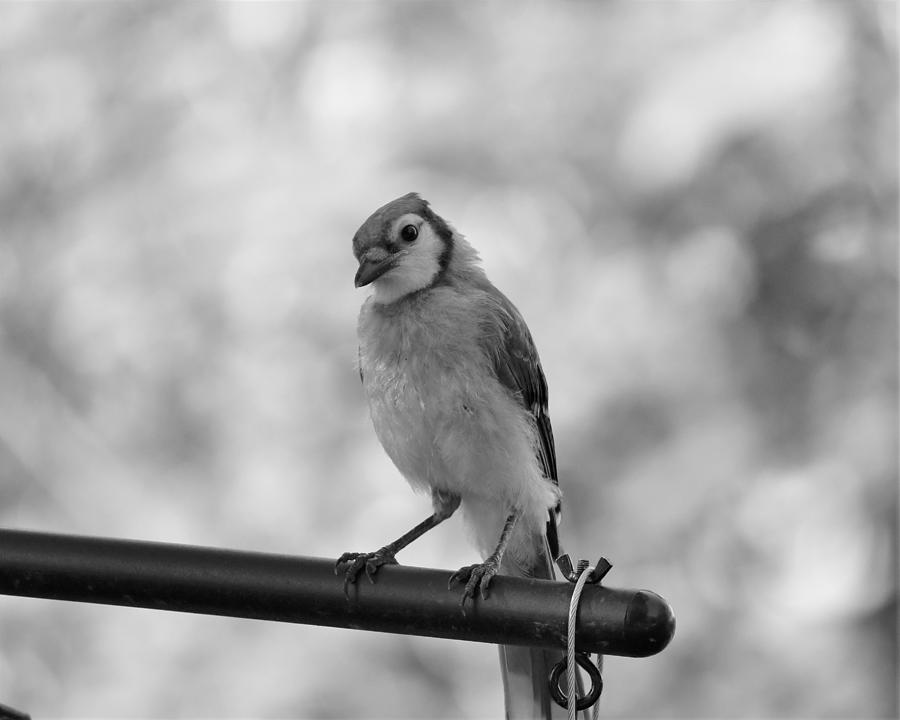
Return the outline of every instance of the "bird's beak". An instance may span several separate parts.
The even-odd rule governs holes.
[[[390,253],[383,248],[377,247],[373,247],[368,250],[360,257],[358,270],[355,276],[355,287],[359,288],[370,284],[396,265],[396,255]]]

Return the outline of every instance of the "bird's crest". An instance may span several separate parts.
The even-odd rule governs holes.
[[[390,229],[396,219],[410,213],[423,217],[446,242],[450,242],[452,235],[452,230],[446,222],[432,210],[429,203],[416,192],[410,192],[385,204],[373,212],[365,221],[353,237],[353,252],[358,259],[363,252],[369,248],[377,245],[388,246],[392,240],[389,236]]]

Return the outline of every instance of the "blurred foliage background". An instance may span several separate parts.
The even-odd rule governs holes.
[[[356,372],[355,317],[365,292],[353,290],[352,234],[373,208],[409,190],[419,191],[479,249],[490,277],[515,301],[531,325],[548,377],[566,506],[562,539],[571,553],[614,561],[610,585],[655,589],[673,604],[679,624],[672,646],[651,660],[607,659],[604,717],[717,718],[897,717],[897,68],[895,4],[886,2],[681,3],[80,3],[0,4],[0,526],[335,557],[345,550],[375,549],[429,513],[428,499],[412,494],[376,443]],[[496,652],[486,645],[3,597],[0,601],[0,700],[42,717],[488,718],[503,713]],[[454,568],[473,560],[455,518],[400,556],[408,564]]]

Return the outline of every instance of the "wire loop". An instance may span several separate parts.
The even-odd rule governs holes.
[[[587,673],[591,681],[591,686],[588,692],[580,698],[576,696],[575,709],[579,711],[589,708],[597,702],[603,690],[603,683],[601,673],[587,653],[577,652],[575,656],[576,664],[582,667]],[[564,656],[551,670],[549,681],[551,695],[556,703],[567,710],[569,706],[569,700],[559,683],[561,674],[568,669],[568,657]]]
[[[599,664],[602,658],[595,665],[591,660],[589,654],[575,651],[576,642],[577,614],[582,592],[586,583],[599,583],[613,566],[602,556],[595,566],[591,566],[587,560],[580,560],[574,568],[570,557],[566,554],[557,558],[557,563],[566,578],[575,585],[570,601],[567,632],[567,654],[552,668],[549,679],[550,693],[556,703],[567,710],[569,719],[575,720],[578,711],[583,710],[595,704],[602,693],[603,685]],[[576,665],[580,665],[590,675],[591,687],[587,694],[579,697],[578,692],[582,685],[577,676]],[[567,683],[567,692],[562,692],[559,681],[562,671],[566,671]]]

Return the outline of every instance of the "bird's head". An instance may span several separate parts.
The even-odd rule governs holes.
[[[388,203],[377,210],[363,223],[353,238],[353,252],[359,263],[355,279],[356,288],[373,284],[376,303],[389,304],[409,294],[433,285],[447,268],[454,247],[454,232],[446,222],[432,211],[428,203],[415,193],[410,193]]]

